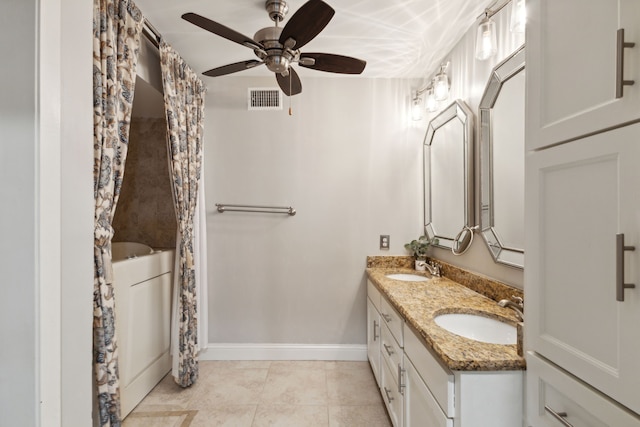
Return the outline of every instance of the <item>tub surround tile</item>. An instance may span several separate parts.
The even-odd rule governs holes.
[[[407,324],[440,358],[450,370],[470,371],[517,370],[525,368],[525,359],[518,355],[517,345],[502,345],[478,342],[446,331],[435,323],[434,317],[440,314],[451,313],[480,313],[515,325],[517,320],[513,311],[499,306],[495,300],[471,289],[446,277],[432,278],[427,282],[407,282],[390,279],[385,276],[390,273],[427,274],[408,268],[391,268],[369,267],[366,271],[370,280],[405,319]],[[514,288],[509,287],[498,292],[494,291],[494,284],[478,285],[481,278],[474,285],[481,291],[489,289],[489,294],[499,299],[502,295],[523,295]],[[454,267],[438,261],[442,265],[443,274],[451,274]],[[496,282],[500,287],[506,285]]]
[[[166,120],[162,118],[148,118],[134,117],[131,122],[129,145],[122,187],[113,222],[115,232],[113,241],[127,241],[144,243],[155,248],[175,248],[177,227],[172,191],[172,186],[169,170],[166,137]]]

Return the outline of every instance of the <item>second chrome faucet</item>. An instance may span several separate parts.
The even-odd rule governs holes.
[[[501,300],[497,303],[502,307],[507,307],[513,309],[516,313],[516,315],[520,321],[524,321],[524,302],[522,297],[512,296],[510,300],[506,299]]]

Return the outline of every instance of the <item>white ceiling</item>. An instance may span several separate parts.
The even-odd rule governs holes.
[[[302,48],[302,52],[322,52],[351,56],[367,61],[367,66],[361,76],[372,78],[421,78],[434,71],[444,57],[482,13],[490,1],[482,0],[324,0],[337,11],[330,23],[315,39]],[[145,17],[198,73],[223,65],[256,58],[252,50],[208,32],[179,18],[183,13],[194,12],[233,29],[251,38],[261,28],[274,25],[264,8],[265,0],[135,0]],[[271,73],[262,66],[234,74],[248,76],[266,76]],[[332,73],[326,73],[295,67],[301,76],[337,76]],[[303,4],[305,0],[289,0],[289,14],[283,23]]]

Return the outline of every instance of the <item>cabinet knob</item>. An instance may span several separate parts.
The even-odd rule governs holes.
[[[616,98],[623,98],[623,87],[626,85],[634,85],[635,81],[633,80],[624,80],[624,48],[631,48],[635,46],[635,43],[631,42],[625,42],[624,37],[624,29],[619,29],[617,32],[616,61]]]
[[[617,234],[616,237],[616,301],[624,301],[624,295],[625,289],[630,289],[635,288],[635,284],[628,284],[624,283],[624,251],[635,251],[635,246],[625,246],[624,239],[624,234]]]

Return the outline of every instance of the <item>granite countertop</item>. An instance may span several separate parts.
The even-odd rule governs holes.
[[[449,332],[435,324],[434,316],[447,313],[477,313],[513,324],[518,323],[514,313],[511,309],[501,307],[493,300],[445,277],[432,277],[428,282],[409,282],[390,279],[385,276],[391,273],[426,274],[409,268],[367,268],[366,272],[370,280],[382,294],[404,318],[407,323],[440,358],[442,362],[452,370],[465,371],[521,370],[525,368],[525,359],[517,354],[517,346],[485,343],[466,338]]]

